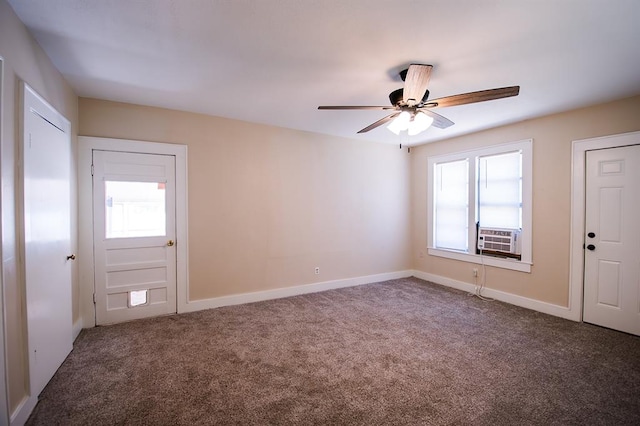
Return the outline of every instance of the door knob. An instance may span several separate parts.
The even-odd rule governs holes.
[[[596,236],[595,233],[591,232],[590,232],[586,235],[590,238],[594,238]]]
[[[76,259],[76,255],[74,254],[70,254],[72,255],[69,255],[65,258],[68,260],[74,260]]]
[[[174,246],[175,242],[173,240],[169,240],[167,243],[167,246],[171,247]]]
[[[594,246],[596,245],[590,244],[586,247],[586,248],[591,251],[595,250],[596,247]]]

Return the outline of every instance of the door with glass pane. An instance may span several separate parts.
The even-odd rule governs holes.
[[[101,325],[172,313],[176,312],[175,188],[175,157],[170,155],[159,155],[93,150],[93,208],[96,324]]]

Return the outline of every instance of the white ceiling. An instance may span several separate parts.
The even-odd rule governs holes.
[[[170,108],[357,139],[394,143],[400,140],[383,126],[360,136],[356,132],[386,114],[382,111],[317,111],[318,105],[388,105],[388,94],[403,85],[396,73],[412,62],[434,65],[429,88],[432,98],[497,87],[521,85],[519,97],[437,110],[457,124],[445,130],[433,128],[402,143],[412,146],[538,116],[640,94],[640,0],[230,0],[54,0],[8,0],[16,12],[80,96]]]

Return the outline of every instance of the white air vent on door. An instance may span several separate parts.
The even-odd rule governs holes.
[[[478,249],[482,251],[486,251],[512,254],[517,255],[521,254],[520,234],[520,230],[516,229],[488,228],[479,227],[478,232]]]

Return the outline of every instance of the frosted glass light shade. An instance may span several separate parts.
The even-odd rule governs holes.
[[[408,129],[411,118],[411,114],[407,111],[402,111],[387,127],[390,131],[397,135],[399,135],[400,132]]]
[[[396,117],[387,127],[392,132],[397,135],[402,131],[408,130],[408,135],[416,135],[430,127],[433,121],[433,118],[421,112],[415,113],[413,117],[408,111],[404,111]]]
[[[408,134],[412,136],[420,133],[426,130],[430,127],[433,122],[433,118],[421,112],[417,112],[413,120],[409,124],[408,130]]]

